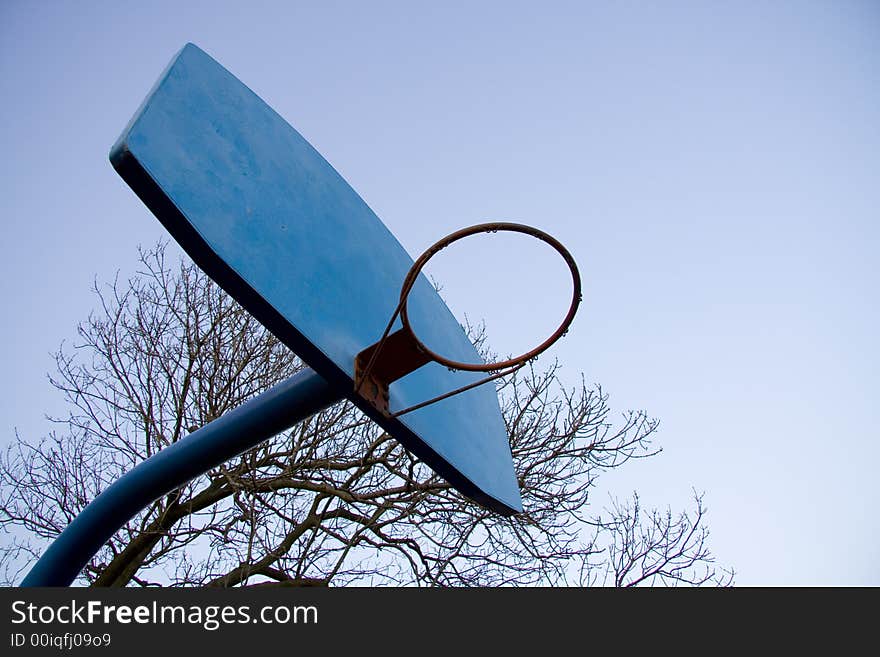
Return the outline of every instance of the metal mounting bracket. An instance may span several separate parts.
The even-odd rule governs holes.
[[[361,351],[355,358],[355,390],[384,416],[391,416],[389,405],[389,388],[390,384],[430,362],[432,358],[421,349],[411,331],[405,327],[389,335],[385,338]]]

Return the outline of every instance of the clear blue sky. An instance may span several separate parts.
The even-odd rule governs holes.
[[[880,361],[877,292],[880,282],[880,5],[874,2],[508,3],[28,2],[5,0],[0,6],[0,114],[3,239],[0,282],[6,309],[0,335],[4,375],[0,395],[0,441],[46,433],[43,412],[62,410],[45,377],[52,352],[93,306],[90,283],[133,268],[137,244],[151,245],[165,233],[107,163],[108,149],[169,59],[186,41],[193,41],[235,73],[294,125],[353,185],[413,255],[455,228],[485,220],[513,220],[540,226],[566,243],[580,263],[587,293],[574,329],[556,351],[568,381],[602,382],[616,408],[645,408],[661,419],[662,455],[604,478],[596,505],[638,488],[646,504],[683,506],[694,488],[706,491],[712,548],[722,563],[735,566],[740,584],[880,584],[878,489]],[[539,247],[516,241],[468,245],[440,257],[434,272],[456,312],[485,319],[498,351],[517,351],[543,337],[565,308],[565,272]]]

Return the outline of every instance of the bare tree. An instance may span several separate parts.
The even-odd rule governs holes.
[[[510,518],[499,517],[464,498],[347,402],[339,403],[159,499],[127,523],[86,566],[77,583],[99,586],[193,585],[197,586],[395,584],[441,585],[606,584],[731,584],[733,572],[716,567],[707,546],[704,507],[697,496],[695,510],[678,514],[641,511],[637,498],[595,514],[591,498],[598,474],[659,452],[651,443],[658,422],[641,411],[625,413],[613,423],[607,395],[598,387],[563,388],[555,364],[542,369],[526,368],[498,386],[526,513]],[[58,428],[39,442],[17,436],[0,460],[0,519],[7,538],[0,551],[8,582],[14,582],[55,536],[101,491],[134,465],[302,368],[302,362],[191,263],[168,264],[164,244],[141,254],[139,273],[128,280],[94,288],[101,307],[79,326],[76,343],[58,349],[52,385],[64,394],[70,415],[52,420]]]

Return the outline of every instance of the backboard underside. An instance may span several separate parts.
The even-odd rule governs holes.
[[[173,60],[111,150],[113,166],[199,266],[322,377],[463,494],[504,515],[522,511],[506,430],[493,385],[478,387],[396,419],[384,416],[353,392],[354,357],[379,338],[396,305],[401,284],[412,263],[410,256],[361,198],[308,142],[254,93],[200,49],[189,43]],[[419,277],[409,299],[409,314],[426,345],[458,361],[482,362],[461,327],[424,275]],[[476,380],[480,375],[429,364],[390,385],[391,412],[422,402]]]

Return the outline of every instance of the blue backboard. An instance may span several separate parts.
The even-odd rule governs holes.
[[[332,166],[293,128],[253,92],[199,48],[188,43],[172,61],[111,150],[112,165],[199,266],[322,377],[463,494],[503,515],[523,511],[506,430],[493,385],[481,386],[396,418],[381,413],[355,392],[353,380],[356,354],[378,341],[397,304],[401,284],[413,261],[389,230]],[[454,360],[478,363],[481,358],[450,311],[425,277],[420,276],[409,297],[409,316],[425,344]],[[391,412],[420,403],[477,380],[478,373],[455,371],[431,362],[390,385]]]

